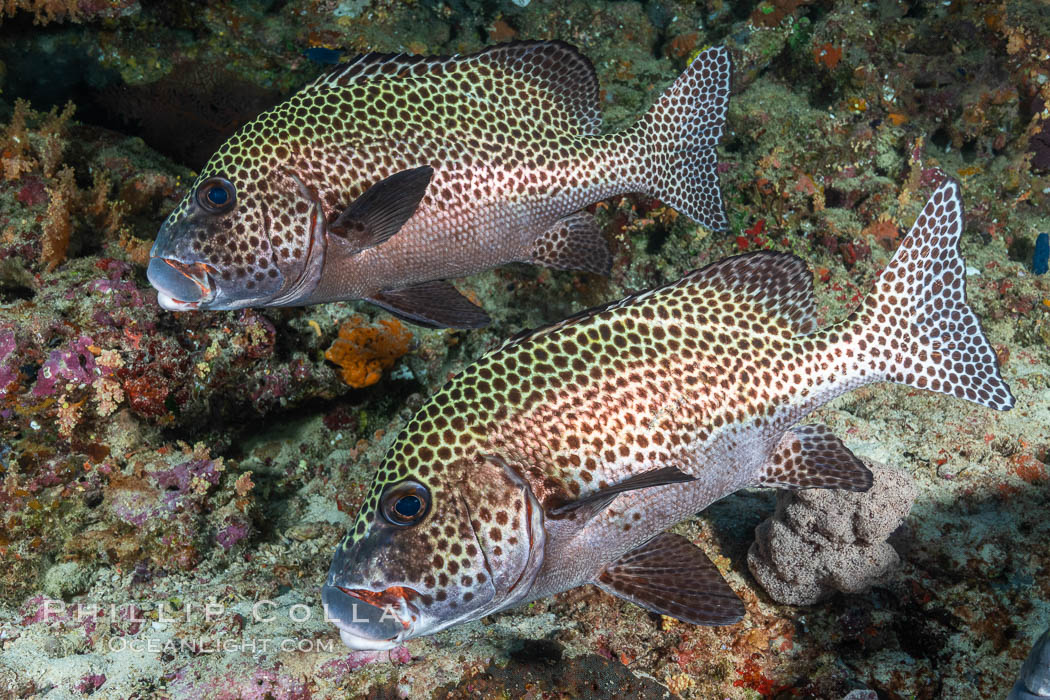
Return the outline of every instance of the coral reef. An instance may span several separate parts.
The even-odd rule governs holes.
[[[916,487],[905,472],[868,461],[867,465],[873,473],[873,487],[865,493],[820,489],[778,492],[776,514],[756,527],[755,540],[748,553],[748,568],[770,597],[779,602],[791,605],[812,605],[836,592],[859,593],[884,580],[899,564],[899,556],[887,539],[901,524],[907,515],[916,496]]]
[[[697,698],[814,697],[1002,698],[1016,680],[1032,640],[1050,624],[1050,475],[1050,278],[1030,273],[1036,231],[1050,231],[1050,175],[1047,171],[1050,29],[1039,0],[1000,4],[635,1],[542,3],[250,0],[235,2],[4,2],[0,47],[0,561],[0,696],[195,697],[463,696],[571,692]],[[907,472],[917,492],[895,576],[801,609],[768,598],[747,568],[753,532],[774,510],[775,493],[760,489],[728,497],[676,529],[705,549],[748,606],[744,622],[728,628],[699,628],[656,617],[593,589],[573,591],[381,653],[348,652],[320,613],[319,591],[329,560],[390,443],[427,394],[486,350],[525,327],[551,322],[741,250],[775,249],[795,253],[812,265],[821,322],[840,319],[861,297],[942,173],[961,180],[966,208],[967,294],[999,356],[1019,405],[999,415],[945,397],[876,385],[839,400],[818,415],[858,455]],[[366,50],[454,54],[509,39],[556,38],[579,46],[599,75],[605,129],[632,123],[698,49],[724,42],[734,55],[734,90],[719,169],[732,231],[715,236],[643,194],[594,207],[616,256],[609,280],[512,265],[459,282],[493,313],[493,327],[467,333],[413,329],[395,368],[370,371],[359,344],[347,356],[371,386],[353,390],[325,355],[348,316],[363,315],[347,332],[391,346],[401,334],[373,308],[345,305],[174,315],[159,309],[144,272],[152,239],[215,141],[269,99],[289,94],[334,61]]]
[[[19,187],[15,196],[22,216],[7,218],[0,243],[11,243],[20,233],[36,239],[32,256],[21,248],[19,257],[33,270],[53,271],[66,258],[74,228],[91,228],[96,236],[113,239],[127,233],[122,221],[128,206],[123,201],[110,199],[112,184],[104,170],[98,168],[91,176],[91,186],[78,188],[76,171],[62,160],[71,141],[70,122],[75,110],[72,102],[60,111],[55,107],[46,115],[36,112],[24,100],[16,100],[10,120],[0,137],[0,168],[7,183]],[[39,236],[33,236],[33,228],[40,222]]]
[[[108,0],[104,2],[97,2],[93,0],[5,0],[0,5],[0,20],[5,16],[15,17],[20,13],[31,13],[35,24],[45,25],[54,22],[83,22],[129,15],[139,11],[139,0]]]

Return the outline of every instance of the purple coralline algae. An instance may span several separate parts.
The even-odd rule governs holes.
[[[14,366],[16,343],[13,331],[0,331],[0,395],[6,394],[11,384],[17,379],[18,375],[17,369]]]
[[[51,396],[57,388],[65,388],[65,383],[86,386],[95,380],[96,365],[95,358],[88,348],[94,344],[89,336],[81,336],[71,343],[67,350],[53,350],[39,371],[31,395],[38,397]]]

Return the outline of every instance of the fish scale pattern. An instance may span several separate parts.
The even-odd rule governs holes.
[[[178,238],[179,260],[205,262],[245,294],[284,279],[283,290],[291,288],[317,247],[311,245],[313,202],[318,202],[328,225],[370,186],[400,171],[429,164],[435,173],[418,208],[399,233],[379,245],[354,253],[354,264],[340,267],[338,282],[325,298],[366,298],[382,290],[468,274],[513,260],[607,273],[610,258],[597,227],[560,224],[596,201],[631,191],[650,193],[714,230],[727,226],[717,181],[715,144],[721,138],[729,91],[729,53],[720,47],[703,51],[640,122],[626,131],[601,136],[597,78],[589,61],[569,45],[558,42],[518,42],[463,56],[429,57],[370,53],[321,77],[285,101],[245,125],[210,158],[184,200],[167,219],[160,237]],[[237,204],[230,212],[204,217],[194,207],[195,190],[209,177],[225,177],[236,187]]]
[[[541,505],[553,507],[653,468],[672,465],[692,474],[699,468],[720,468],[750,444],[734,429],[745,427],[757,434],[762,445],[744,466],[763,458],[775,440],[778,412],[811,389],[813,378],[807,361],[829,343],[800,335],[812,330],[812,279],[801,260],[785,254],[760,253],[728,259],[696,272],[667,287],[644,294],[549,333],[517,342],[518,364],[529,366],[528,390],[516,390],[503,398],[518,399],[519,419],[498,424],[494,438],[533,479]]]
[[[392,444],[353,526],[341,546],[356,577],[397,562],[396,581],[447,580],[446,601],[462,607],[479,571],[494,572],[493,563],[522,561],[512,554],[530,546],[520,492],[502,487],[488,455],[496,455],[526,483],[551,524],[566,505],[648,471],[674,466],[697,480],[627,493],[594,520],[605,532],[592,533],[588,555],[605,564],[713,500],[748,485],[864,488],[871,476],[824,426],[791,426],[815,407],[858,385],[886,379],[949,393],[998,409],[1008,409],[1014,402],[998,371],[995,356],[965,302],[958,239],[963,228],[957,185],[949,181],[936,191],[863,305],[842,322],[816,331],[811,276],[802,261],[790,255],[765,252],[728,258],[672,282],[512,339],[456,376],[427,402]],[[353,547],[367,539],[384,490],[408,479],[428,486],[436,512],[402,537],[416,550],[439,554],[441,568],[429,557],[391,556],[375,561],[353,561]],[[656,492],[682,503],[653,507]],[[547,581],[543,594],[565,589]],[[456,547],[455,572],[449,570],[451,548]],[[469,512],[469,529],[454,515]],[[391,577],[377,576],[376,585],[392,585]]]

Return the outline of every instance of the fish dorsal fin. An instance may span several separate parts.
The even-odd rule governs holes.
[[[686,275],[675,286],[709,289],[732,294],[732,298],[724,300],[735,305],[738,313],[752,309],[762,316],[785,321],[796,335],[805,335],[817,330],[812,275],[804,261],[791,254],[765,251],[735,256],[712,264]]]
[[[301,92],[307,92],[322,88],[346,87],[371,80],[398,77],[408,77],[425,72],[431,64],[447,59],[447,57],[431,57],[401,53],[388,53],[373,52],[357,56],[349,61],[321,74],[303,88]]]
[[[805,335],[816,330],[815,300],[811,274],[803,260],[793,255],[775,252],[760,252],[731,257],[691,272],[678,280],[661,286],[637,292],[618,300],[576,313],[552,324],[522,331],[509,338],[500,349],[501,351],[538,339],[565,327],[584,323],[597,316],[650,299],[662,299],[680,294],[687,290],[692,292],[709,289],[716,294],[724,293],[737,295],[725,301],[737,304],[740,312],[742,304],[768,318],[781,319],[796,335]]]
[[[585,322],[597,315],[630,305],[638,299],[665,288],[661,287],[655,289],[645,290],[631,294],[621,299],[584,310],[568,316],[558,321],[545,325],[523,330],[511,336],[497,350],[504,351],[510,348],[533,340],[537,340],[558,330]]]
[[[662,533],[605,567],[594,582],[600,589],[656,613],[670,616],[693,624],[704,625],[729,625],[738,622],[744,615],[745,609],[741,601],[722,577],[715,566],[701,550],[682,536],[670,533]]]
[[[468,93],[472,99],[489,104],[501,111],[519,111],[519,116],[531,121],[539,117],[544,123],[586,136],[597,135],[601,124],[596,73],[590,61],[570,45],[559,41],[522,41],[497,45],[473,54],[442,56],[372,53],[363,55],[320,76],[303,89],[303,93],[325,88],[346,87],[374,80],[399,79],[433,82],[434,88],[452,93]],[[522,89],[522,85],[531,87],[531,93]]]
[[[590,61],[569,44],[558,41],[523,41],[498,45],[463,59],[499,67],[506,76],[516,80],[524,79],[532,82],[551,99],[556,110],[560,111],[569,119],[570,123],[574,121],[581,135],[593,136],[598,134],[601,123],[599,107],[599,87],[596,73]]]
[[[820,424],[796,425],[785,433],[765,468],[759,486],[793,489],[820,488],[838,488],[853,491],[867,491],[873,483],[872,473],[831,431],[828,427]]]

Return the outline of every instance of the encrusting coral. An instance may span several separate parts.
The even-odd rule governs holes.
[[[811,605],[838,591],[852,593],[865,591],[896,568],[899,563],[899,555],[886,540],[908,514],[916,495],[916,489],[908,473],[865,460],[873,475],[874,483],[870,490],[862,493],[827,489],[813,489],[779,492],[775,514],[756,527],[756,537],[748,553],[749,569],[771,598],[786,604]]]
[[[61,111],[54,107],[46,114],[32,109],[27,101],[19,99],[15,103],[10,122],[0,132],[0,170],[4,183],[16,191],[15,199],[20,206],[18,224],[11,219],[5,219],[4,237],[14,241],[16,229],[20,227],[39,245],[38,266],[51,273],[67,259],[71,242],[78,228],[98,232],[105,238],[120,238],[127,235],[124,216],[128,209],[126,203],[110,198],[111,180],[103,171],[95,170],[92,174],[92,187],[85,189],[78,188],[75,168],[65,161],[66,151],[72,140],[70,133],[75,106],[69,102]],[[46,209],[38,216],[32,216],[28,210],[46,203]]]
[[[377,326],[364,326],[362,316],[355,315],[341,326],[338,338],[325,353],[325,358],[340,366],[342,379],[351,387],[363,388],[378,382],[384,370],[393,366],[394,362],[408,351],[413,335],[396,319],[382,319]]]
[[[87,21],[137,14],[139,4],[137,0],[109,0],[105,2],[87,2],[80,0],[1,0],[0,5],[0,22],[6,17],[15,17],[21,13],[32,14],[34,25],[44,25],[57,22],[67,22],[79,23]]]

